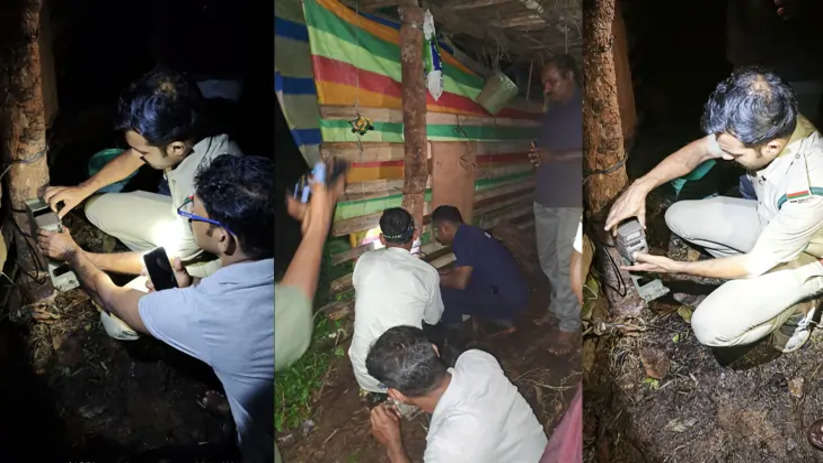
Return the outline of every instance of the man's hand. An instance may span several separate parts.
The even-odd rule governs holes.
[[[39,230],[37,240],[38,246],[43,253],[50,258],[57,260],[64,261],[69,259],[71,255],[80,249],[77,244],[70,235],[70,230],[64,226],[62,232],[58,233],[44,230]]]
[[[394,410],[384,403],[379,405],[372,409],[370,418],[372,434],[387,450],[390,455],[405,454],[400,431],[400,423],[397,414]]]
[[[49,205],[52,211],[56,212],[61,219],[71,210],[89,196],[89,193],[83,188],[79,186],[50,186],[45,189],[44,199]],[[63,202],[63,207],[58,211],[57,207],[60,202]]]
[[[537,147],[534,141],[530,141],[530,149],[528,154],[531,164],[536,168],[545,163],[548,157],[548,152],[544,149]]]
[[[308,203],[303,203],[289,195],[286,196],[287,207],[287,211],[293,218],[301,223],[301,231],[304,235],[313,222],[318,223],[322,223],[326,226],[330,223],[333,210],[339,198],[343,195],[345,188],[345,176],[341,174],[332,185],[328,186],[322,182],[311,182],[311,196]]]
[[[653,255],[639,252],[635,254],[636,263],[634,265],[621,267],[622,269],[630,271],[637,271],[657,273],[681,273],[682,271],[680,265],[681,263],[664,256]]]
[[[631,217],[636,217],[644,229],[646,228],[645,217],[645,202],[648,191],[637,183],[636,181],[622,193],[611,207],[606,220],[605,231],[611,230],[614,236],[617,232],[617,225],[624,220]]]

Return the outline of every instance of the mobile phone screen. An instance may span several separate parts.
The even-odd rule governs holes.
[[[156,291],[159,291],[177,287],[177,283],[167,255],[163,247],[158,247],[143,256],[144,262],[150,278]]]

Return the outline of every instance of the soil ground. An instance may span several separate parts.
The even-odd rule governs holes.
[[[549,324],[538,326],[533,321],[544,316],[548,302],[548,281],[540,270],[537,260],[533,233],[515,232],[512,226],[495,227],[494,234],[512,251],[530,282],[531,294],[529,307],[517,324],[517,333],[507,337],[489,338],[479,334],[473,347],[483,349],[496,356],[510,380],[515,384],[533,409],[549,435],[561,418],[574,394],[576,385],[580,378],[580,352],[562,358],[551,354],[547,350],[553,341]],[[277,438],[284,459],[292,463],[326,462],[367,463],[388,461],[383,448],[370,434],[369,405],[357,395],[359,388],[355,381],[348,358],[344,356],[333,361],[322,388],[315,392],[312,418],[300,429],[277,434]],[[421,414],[410,421],[403,422],[401,428],[406,449],[413,461],[422,461],[429,416]],[[350,333],[351,323],[346,326]]]

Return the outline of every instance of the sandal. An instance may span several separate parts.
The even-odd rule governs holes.
[[[808,428],[807,433],[807,437],[808,441],[811,445],[819,450],[823,450],[823,419],[818,419]]]

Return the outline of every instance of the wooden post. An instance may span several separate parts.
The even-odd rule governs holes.
[[[423,26],[424,10],[416,6],[404,6],[398,9],[403,22],[400,31],[400,45],[402,76],[402,98],[405,146],[404,153],[404,193],[402,206],[408,210],[420,227],[423,222],[423,211],[428,173],[426,154],[426,96],[427,92],[424,82],[422,57],[423,45]]]
[[[50,294],[53,289],[45,269],[46,263],[36,246],[36,238],[31,236],[31,225],[26,212],[25,200],[41,196],[49,182],[49,176],[46,152],[46,132],[39,44],[40,16],[43,0],[24,0],[22,7],[22,39],[12,61],[9,90],[9,124],[8,151],[12,164],[8,173],[9,194],[13,210],[13,218],[22,234],[15,231],[15,238],[18,264],[25,274],[36,276],[42,283],[32,281],[26,285],[30,299],[37,300]],[[36,274],[38,268],[45,272]]]
[[[613,55],[613,42],[612,27],[615,11],[615,0],[584,0],[583,22],[583,57],[585,74],[583,116],[584,154],[584,194],[588,227],[594,238],[601,243],[610,243],[612,238],[603,232],[605,217],[612,202],[626,185],[628,180],[624,162],[626,155],[624,148],[617,92],[617,86]],[[636,315],[645,305],[634,290],[628,272],[617,270],[628,289],[623,297],[615,291],[603,286],[610,303],[612,314],[617,316],[626,315]],[[614,247],[600,246],[598,264],[604,279],[614,286],[619,279],[611,262],[620,263],[620,257]]]

